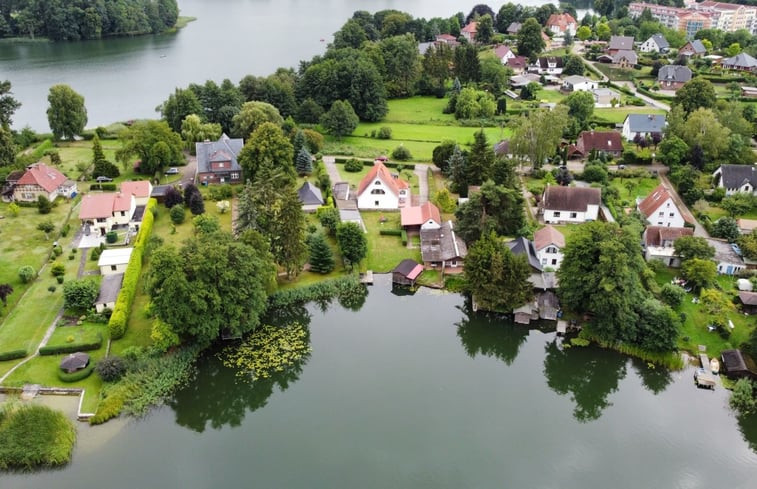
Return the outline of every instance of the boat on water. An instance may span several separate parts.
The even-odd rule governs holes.
[[[719,374],[720,364],[717,358],[712,358],[710,361],[710,368],[712,373],[715,374]]]

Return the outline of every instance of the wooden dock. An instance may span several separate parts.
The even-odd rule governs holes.
[[[716,382],[711,370],[709,356],[705,353],[700,353],[699,356],[701,367],[694,375],[695,381],[698,387],[705,388],[715,389]]]
[[[360,276],[360,283],[367,285],[373,285],[374,282],[373,277],[373,271],[368,269],[365,273],[361,273]]]

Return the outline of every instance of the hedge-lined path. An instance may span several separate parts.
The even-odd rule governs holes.
[[[333,185],[334,184],[343,181],[336,165],[335,156],[323,156],[322,160]]]

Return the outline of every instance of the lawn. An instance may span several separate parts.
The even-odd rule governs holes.
[[[409,249],[403,245],[399,236],[384,236],[379,234],[381,229],[400,229],[400,214],[396,212],[386,212],[376,211],[368,212],[362,211],[361,215],[367,230],[368,250],[366,259],[362,263],[362,270],[371,270],[377,273],[386,273],[395,268],[402,259],[410,258],[420,262],[421,258],[420,249]],[[381,218],[386,218],[386,222],[380,222]]]
[[[660,184],[659,179],[655,178],[622,178],[618,177],[611,180],[610,185],[618,190],[620,203],[627,202],[627,206],[634,206],[637,197],[645,197],[650,194],[652,190]]]
[[[568,223],[568,224],[557,225],[553,225],[553,227],[562,233],[565,238],[567,244],[568,240],[569,242],[570,237],[581,224],[572,224]]]
[[[641,74],[639,71],[631,69],[616,68],[607,64],[596,62],[591,65],[601,72],[611,80],[614,81],[631,81],[635,75]]]
[[[698,345],[706,345],[709,356],[719,356],[720,352],[725,349],[738,348],[742,343],[747,341],[754,326],[753,322],[749,317],[737,312],[733,312],[726,315],[727,319],[731,320],[735,326],[729,339],[724,339],[715,331],[709,332],[707,316],[703,310],[701,304],[692,303],[694,295],[687,293],[685,298],[681,305],[674,309],[678,312],[685,314],[686,317],[677,343],[679,348],[694,353],[698,353]],[[718,275],[718,283],[721,289],[732,298],[736,296],[735,278],[724,275]],[[675,269],[666,269],[656,274],[656,280],[661,285],[669,282],[680,273]]]
[[[449,100],[445,98],[427,97],[418,96],[409,98],[399,99],[393,99],[388,101],[389,111],[383,122],[411,122],[422,123],[441,122],[455,124],[455,119],[453,114],[444,114],[443,111]]]
[[[543,102],[547,102],[558,103],[563,100],[566,96],[562,94],[559,90],[541,89],[536,93],[536,99]]]
[[[107,324],[85,324],[80,325],[66,326],[61,326],[57,327],[46,346],[63,346],[69,344],[95,343],[99,337],[103,339],[103,344],[107,343],[108,331]]]
[[[728,212],[722,208],[711,203],[706,203],[706,208],[704,205],[697,203],[697,210],[708,217],[713,223],[722,217],[728,217]],[[743,214],[735,216],[736,219],[757,219],[757,208],[753,208]]]
[[[609,122],[618,123],[623,123],[628,114],[636,113],[651,114],[666,114],[663,110],[650,107],[624,106],[623,107],[609,108],[595,108],[594,113],[595,117],[600,118]]]

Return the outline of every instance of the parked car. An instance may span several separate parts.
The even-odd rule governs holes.
[[[106,176],[102,176],[102,175],[95,178],[96,182],[101,183],[107,182],[111,182],[114,180],[111,178]]]
[[[625,170],[626,168],[627,167],[623,164],[619,164],[621,165],[618,165],[618,169],[621,170]]]
[[[165,171],[166,176],[167,175],[175,175],[179,173],[179,171],[177,168],[173,167],[172,167]]]

